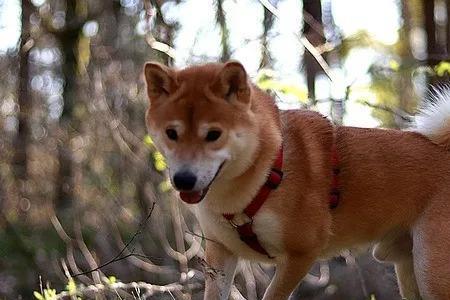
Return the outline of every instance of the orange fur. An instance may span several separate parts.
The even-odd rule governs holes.
[[[216,166],[219,153],[227,157],[223,168],[213,180],[204,200],[193,206],[206,236],[217,242],[207,242],[206,259],[213,267],[229,271],[228,280],[232,280],[237,256],[276,264],[277,272],[263,299],[286,299],[299,280],[305,275],[314,261],[320,257],[327,257],[343,249],[371,243],[378,243],[374,253],[378,259],[395,262],[402,294],[412,299],[450,299],[450,256],[447,251],[450,247],[450,227],[440,226],[438,222],[450,223],[450,153],[419,133],[391,130],[336,127],[318,113],[300,110],[278,111],[272,98],[247,81],[246,73],[238,62],[224,64],[210,64],[192,67],[178,71],[152,63],[146,65],[145,69],[150,101],[147,122],[151,134],[156,136],[156,144],[175,161],[195,165],[200,160],[209,166]],[[223,213],[241,213],[252,199],[264,180],[282,142],[284,147],[283,182],[271,195],[253,221],[254,230],[262,244],[274,259],[270,259],[248,248],[239,238],[233,227],[222,217]],[[341,196],[339,206],[333,210],[328,209],[329,194],[332,176],[331,151],[334,142],[339,155]],[[207,278],[205,299],[227,299],[231,282],[217,282]],[[211,124],[222,131],[222,137],[214,143],[206,142],[198,129],[203,124]],[[177,141],[169,141],[164,133],[168,124],[176,119],[184,127]]]

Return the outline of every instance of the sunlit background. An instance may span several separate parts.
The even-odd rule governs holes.
[[[145,130],[144,115],[147,104],[141,69],[145,61],[154,60],[179,68],[192,64],[233,59],[241,61],[256,84],[275,97],[280,108],[306,108],[320,111],[338,125],[369,127],[407,128],[415,111],[426,98],[428,88],[449,83],[450,0],[189,0],[36,0],[30,1],[0,0],[0,212],[0,299],[65,299],[76,295],[83,298],[164,299],[201,299],[206,266],[203,260],[202,233],[192,214],[178,200],[165,176],[167,165]],[[297,291],[298,299],[399,299],[393,267],[377,264],[365,250],[362,254],[345,251],[338,258],[316,264]],[[260,299],[273,273],[271,266],[242,262],[237,273],[232,299]],[[119,260],[90,273],[113,258]]]
[[[402,24],[399,1],[389,0],[372,1],[368,0],[324,0],[322,5],[331,11],[335,28],[325,28],[325,34],[329,36],[338,34],[342,40],[365,32],[375,45],[364,45],[355,47],[339,65],[331,65],[335,81],[331,83],[324,75],[317,77],[317,98],[344,97],[346,87],[351,84],[356,91],[350,97],[346,107],[348,112],[344,118],[344,124],[365,127],[376,127],[381,123],[372,117],[370,108],[358,103],[358,99],[363,96],[367,99],[374,100],[376,95],[368,89],[371,77],[367,70],[376,62],[388,62],[396,57],[385,56],[390,51],[379,51],[393,46],[398,42],[399,36],[398,32]],[[214,1],[167,1],[161,8],[167,22],[180,24],[173,41],[173,47],[175,51],[174,65],[180,68],[189,64],[216,60],[221,54],[221,36],[219,26],[215,26]],[[270,41],[269,47],[273,60],[272,67],[278,79],[300,86],[305,86],[305,80],[301,70],[301,62],[304,49],[298,38],[303,18],[301,0],[276,1],[281,18],[275,20],[269,34]],[[229,29],[229,43],[233,59],[241,60],[250,74],[255,77],[260,68],[261,54],[260,36],[263,32],[263,24],[264,13],[258,1],[224,1],[224,9],[227,13],[227,25]],[[17,48],[20,36],[20,1],[3,1],[0,16],[0,54]],[[424,29],[418,26],[412,29],[411,42],[414,46],[414,57],[423,60],[426,56],[426,41]],[[137,14],[139,9],[139,1],[120,1],[129,14]],[[137,35],[144,35],[148,29],[147,19],[143,19],[135,24],[134,31]],[[84,32],[91,37],[96,34],[99,26],[97,21],[85,25]],[[437,17],[445,23],[446,15],[438,12]],[[42,5],[46,1],[36,0],[32,3],[37,6]],[[294,106],[299,101],[295,97],[290,99]],[[327,110],[323,107],[322,112],[327,114]]]

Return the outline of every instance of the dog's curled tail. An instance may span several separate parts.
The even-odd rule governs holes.
[[[430,93],[430,98],[427,105],[419,111],[414,120],[415,124],[413,130],[426,136],[433,142],[450,150],[450,85],[447,85],[441,88],[435,88]]]

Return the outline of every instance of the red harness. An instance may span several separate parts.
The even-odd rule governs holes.
[[[266,181],[250,204],[244,209],[243,213],[248,217],[249,221],[240,225],[237,224],[233,221],[235,214],[223,214],[224,218],[228,220],[233,227],[236,228],[241,240],[247,244],[251,248],[257,252],[272,258],[262,246],[259,242],[257,237],[252,228],[253,218],[262,206],[268,197],[271,191],[277,188],[281,182],[283,177],[282,167],[283,161],[283,149],[281,148]],[[330,200],[329,205],[331,209],[336,208],[339,202],[339,183],[338,179],[339,169],[339,163],[338,156],[335,145],[333,143],[332,150],[332,163],[333,175],[330,194]]]

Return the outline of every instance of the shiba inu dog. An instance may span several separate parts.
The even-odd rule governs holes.
[[[238,257],[275,264],[276,272],[264,296],[264,300],[286,299],[297,284],[307,273],[314,261],[337,253],[342,249],[375,242],[374,255],[378,260],[394,262],[402,296],[408,299],[450,299],[450,89],[444,90],[436,96],[435,103],[418,115],[415,130],[406,131],[356,128],[333,125],[318,113],[302,110],[279,111],[273,99],[250,82],[243,66],[237,62],[207,64],[177,70],[152,62],[146,64],[144,70],[150,103],[146,119],[150,134],[168,161],[170,177],[182,200],[194,208],[206,237],[206,261],[211,267],[223,271],[225,276],[206,279],[205,299],[228,299]]]

